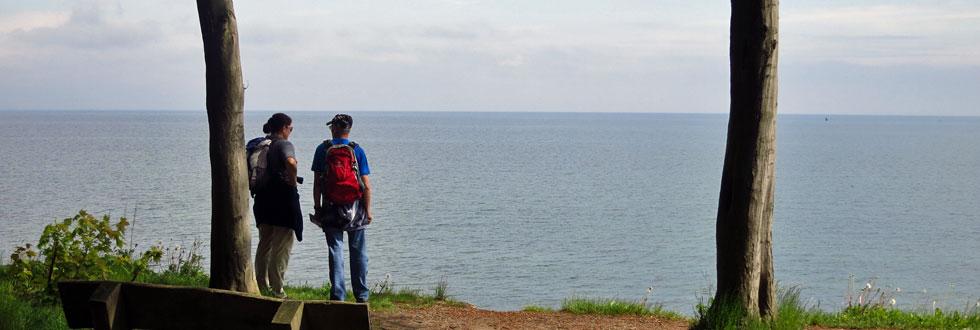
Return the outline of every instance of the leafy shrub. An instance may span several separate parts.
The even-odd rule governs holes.
[[[19,294],[49,301],[56,296],[55,282],[62,280],[121,280],[132,281],[149,268],[151,263],[159,262],[162,256],[161,246],[151,246],[149,249],[136,257],[134,249],[125,249],[124,235],[129,223],[125,218],[120,218],[114,225],[107,214],[100,219],[82,210],[76,216],[45,226],[35,250],[31,244],[17,247],[11,256],[11,263],[8,269],[10,277],[14,279],[14,291]]]

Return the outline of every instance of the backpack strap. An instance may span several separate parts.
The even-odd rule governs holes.
[[[364,191],[365,185],[361,176],[360,168],[359,163],[357,158],[356,149],[358,146],[357,142],[349,141],[348,145],[351,150],[354,162],[353,164],[354,170],[356,175],[355,176],[362,192]]]

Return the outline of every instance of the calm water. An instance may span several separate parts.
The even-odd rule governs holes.
[[[395,284],[428,289],[444,278],[452,295],[485,308],[510,310],[529,304],[556,305],[570,295],[642,299],[648,286],[655,288],[650,300],[687,314],[714,281],[714,222],[728,116],[676,114],[361,113],[356,113],[353,139],[365,147],[373,172],[377,219],[368,232],[371,283],[390,275]],[[774,247],[776,274],[782,285],[801,285],[804,296],[830,310],[841,305],[851,273],[860,281],[875,277],[880,285],[903,288],[897,302],[906,308],[941,306],[960,309],[980,298],[980,118],[896,117],[824,116],[780,116]],[[119,216],[136,214],[135,241],[188,245],[209,239],[210,198],[206,116],[201,112],[0,112],[0,222],[0,251],[10,251],[15,245],[35,241],[44,225],[82,209]],[[326,241],[309,228],[305,240],[295,246],[287,277],[290,282],[318,284],[326,281]],[[329,113],[294,113],[294,141],[304,177],[313,177],[308,170],[314,147],[326,137]],[[247,137],[257,136],[269,112],[247,112]],[[311,209],[311,184],[300,186],[304,209]]]

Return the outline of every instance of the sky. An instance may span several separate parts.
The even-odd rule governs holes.
[[[246,110],[395,111],[510,111],[727,113],[728,109],[728,33],[730,6],[729,1],[681,0],[502,0],[242,1],[235,2],[246,91]],[[797,0],[780,2],[779,113],[838,114],[957,115],[980,116],[980,1]],[[81,109],[141,110],[204,110],[204,50],[194,1],[37,0],[0,0],[0,110]]]

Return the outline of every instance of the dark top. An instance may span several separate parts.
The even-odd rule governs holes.
[[[287,140],[277,139],[273,138],[273,141],[269,148],[267,158],[267,172],[273,175],[271,177],[284,183],[288,183],[286,172],[286,160],[290,157],[296,158],[294,146],[291,142]]]

